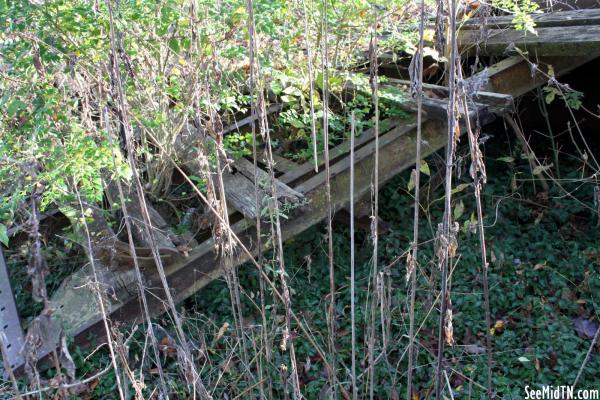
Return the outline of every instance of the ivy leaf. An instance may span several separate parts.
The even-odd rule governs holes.
[[[6,247],[8,247],[8,244],[9,240],[7,232],[7,228],[4,224],[0,224],[0,243],[1,243]]]
[[[294,96],[299,97],[301,97],[302,96],[302,92],[296,87],[292,86],[287,86],[283,91],[285,94]]]
[[[304,123],[297,119],[293,118],[288,122],[295,128],[300,129],[305,127]]]
[[[293,96],[289,95],[282,95],[281,98],[282,102],[287,103],[295,103],[297,100],[297,98]]]
[[[551,104],[555,99],[557,94],[559,94],[556,88],[548,86],[543,89],[545,93],[545,100],[546,104]]]
[[[276,95],[280,95],[282,93],[283,89],[281,82],[278,80],[274,80],[270,82],[270,88],[272,92]]]
[[[26,108],[27,104],[22,101],[18,99],[15,99],[9,103],[7,107],[7,114],[12,117],[17,115],[18,112]]]

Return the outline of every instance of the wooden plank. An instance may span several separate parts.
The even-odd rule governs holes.
[[[521,56],[514,56],[501,61],[489,67],[485,70],[469,78],[469,80],[477,80],[483,83],[482,88],[483,90],[512,95],[514,97],[520,96],[539,86],[548,82],[551,68],[555,77],[559,77],[592,60],[600,56],[600,52],[577,57],[541,57],[536,60],[537,69],[533,70],[531,64]]]
[[[230,174],[226,180],[224,176],[227,201],[233,201],[232,197],[236,197],[236,204],[245,204],[244,216],[250,219],[255,219],[260,210],[256,210],[254,170],[254,164],[243,157],[233,163],[233,168],[236,170],[232,177]],[[281,206],[286,206],[299,203],[303,200],[303,195],[288,186],[280,180],[275,179],[277,198]],[[256,174],[257,181],[256,183],[260,189],[259,196],[262,192],[262,204],[265,204],[265,198],[270,197],[270,175],[259,167]],[[247,181],[251,185],[246,185]],[[251,189],[248,192],[247,188]]]
[[[223,135],[234,131],[238,131],[243,128],[257,120],[259,116],[254,116],[250,115],[238,121],[235,121],[234,123],[223,129]],[[282,110],[284,104],[274,104],[267,107],[266,112],[267,116],[272,114],[277,113]]]
[[[399,126],[386,133],[381,135],[379,142],[381,148],[391,142],[414,130],[416,126],[414,122]],[[325,182],[326,176],[325,171],[323,171],[318,174],[310,178],[306,181],[300,184],[296,189],[302,193],[307,193],[314,190]],[[367,145],[355,150],[355,164],[373,155],[375,148],[375,142],[371,141]],[[330,177],[333,178],[348,169],[350,165],[350,161],[349,157],[346,157],[341,160],[330,167]]]
[[[132,235],[137,242],[146,247],[151,247],[155,244],[160,249],[167,249],[177,253],[176,247],[171,239],[169,235],[169,228],[163,217],[156,211],[152,205],[147,202],[147,209],[151,223],[151,228],[153,232],[154,244],[148,236],[141,207],[139,203],[137,191],[134,186],[123,183],[122,188],[125,199],[127,212],[132,230]],[[119,189],[116,180],[110,180],[107,185],[106,193],[110,203],[115,207],[120,208],[121,204],[119,200]]]
[[[584,27],[575,26],[557,27],[544,27],[536,29],[537,35],[526,31],[518,31],[514,29],[492,29],[487,32],[483,42],[480,37],[480,32],[475,30],[466,30],[459,32],[458,39],[459,50],[463,53],[473,52],[477,46],[480,54],[489,55],[501,55],[514,53],[514,46],[518,47],[521,51],[525,51],[538,56],[570,56],[587,55],[600,50],[600,25],[592,25]]]
[[[293,183],[302,177],[314,171],[314,160],[311,160],[298,166],[297,168],[286,173],[278,179],[287,184]],[[348,140],[329,150],[330,162],[334,162],[338,158],[349,152],[350,148],[350,144]],[[374,129],[370,128],[362,132],[359,136],[355,138],[355,149],[374,139]],[[380,135],[394,128],[401,121],[397,119],[387,119],[380,122]],[[318,161],[319,169],[324,166],[324,159],[319,156]]]
[[[471,99],[475,102],[487,105],[490,111],[497,113],[501,113],[514,109],[514,100],[512,96],[506,94],[484,91],[479,91],[471,94]],[[448,94],[448,88],[445,86],[423,83],[423,87],[425,92],[429,91],[443,98],[447,98]],[[392,86],[393,87],[400,86],[409,91],[410,85],[410,81],[392,78],[386,78],[386,81],[381,83],[380,87]]]
[[[385,146],[394,141],[415,130],[416,124],[413,122],[397,127],[380,137],[379,142],[380,147]],[[325,172],[323,171],[299,185],[296,189],[302,193],[307,193],[322,185],[326,178]],[[375,142],[373,141],[355,151],[355,163],[372,156],[375,151]],[[350,158],[346,157],[330,167],[330,176],[333,177],[349,169],[350,165]],[[480,123],[484,124],[488,122],[493,118],[486,112],[485,107],[480,107],[470,112],[470,118],[473,120],[480,117]],[[461,132],[465,131],[464,123],[461,123]],[[430,146],[430,143],[424,143],[425,147]],[[423,123],[427,123],[427,119]]]
[[[273,153],[272,156],[273,161],[275,170],[276,170],[285,174],[294,170],[300,166],[300,164],[292,161],[276,153]],[[267,156],[264,156],[265,161],[266,160]]]
[[[536,29],[543,27],[578,26],[600,25],[600,9],[583,9],[534,14],[531,14]],[[510,28],[514,27],[514,16],[510,15],[503,16],[495,16],[484,19],[478,18],[472,18],[462,24],[460,30],[474,29],[480,29],[483,23],[488,28],[496,29],[501,28]]]
[[[471,97],[471,106],[475,108],[482,108],[484,105],[487,110],[498,114],[502,114],[514,108],[513,105],[512,96],[485,92],[476,92]],[[441,98],[437,98],[426,96],[423,97],[423,109],[425,117],[444,120],[447,119],[447,98],[448,89],[442,86],[428,84],[424,84],[425,92],[435,89],[438,93],[442,94]],[[415,113],[417,110],[417,103],[413,98],[409,98],[393,103],[399,108],[406,111]],[[388,79],[392,85],[382,82],[381,88],[389,87],[406,86],[407,94],[410,86],[409,82],[397,79]],[[350,91],[355,90],[364,94],[368,94],[362,89],[356,89],[351,80],[348,80],[344,86]]]
[[[186,259],[169,265],[167,271],[169,285],[177,301],[185,299],[223,274],[224,265],[214,250],[214,243],[212,237],[194,249]],[[380,138],[379,168],[380,184],[384,183],[414,163],[414,153],[416,137],[415,124],[411,123],[393,130]],[[328,214],[326,190],[322,183],[325,179],[323,171],[299,187],[298,191],[304,192],[307,200],[304,204],[291,212],[287,219],[282,220],[282,234],[285,241],[324,219]],[[355,152],[355,202],[370,192],[374,159],[374,141]],[[347,207],[349,203],[347,188],[349,184],[349,155],[331,167],[331,198],[334,211]],[[446,130],[444,122],[437,120],[425,120],[423,124],[423,158],[444,146],[446,142]],[[254,257],[256,253],[256,231],[251,221],[245,220],[231,227]],[[126,322],[139,317],[141,312],[138,300],[134,298],[112,312],[111,319]],[[158,314],[165,311],[164,293],[159,287],[157,276],[147,276],[149,287],[158,288],[151,291],[153,295],[148,297],[152,311]],[[83,343],[84,333],[92,332],[101,337],[103,333],[103,324],[99,322],[80,327],[81,334],[75,334],[79,343]],[[234,263],[240,264],[248,260],[248,255],[238,250]],[[266,237],[262,248],[266,249],[271,243]]]
[[[252,163],[243,157],[230,163],[226,154],[221,154],[222,176],[225,194],[228,204],[240,212],[248,219],[254,220],[261,211],[256,209],[254,177],[254,168]],[[216,148],[213,140],[202,131],[188,125],[179,137],[175,147],[175,152],[182,165],[196,176],[203,167],[199,157],[208,157],[208,155],[202,155],[198,146],[205,144],[209,147]],[[298,202],[302,201],[302,195],[290,188],[282,181],[276,180],[278,200],[281,205],[291,202]],[[259,185],[259,195],[261,199],[260,203],[264,204],[264,199],[271,197],[269,190],[265,185],[260,185],[261,182],[269,182],[269,174],[263,170],[259,168],[257,172]]]

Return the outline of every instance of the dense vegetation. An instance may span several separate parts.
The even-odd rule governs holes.
[[[234,160],[272,149],[284,158],[299,164],[326,157],[325,150],[348,141],[354,124],[357,133],[377,127],[384,132],[387,120],[408,120],[411,92],[385,86],[377,89],[378,101],[374,107],[373,80],[385,85],[386,77],[366,74],[375,57],[369,50],[377,36],[377,55],[387,54],[393,65],[406,69],[419,44],[419,3],[410,1],[136,0],[0,0],[0,236],[23,326],[33,325],[39,312],[48,313],[48,300],[68,275],[92,261],[89,230],[98,209],[118,238],[128,241],[121,204],[107,194],[114,181],[143,189],[143,195],[166,219],[174,238],[215,238],[217,245],[227,248],[216,229],[201,224],[219,198],[207,177],[218,172],[221,153]],[[330,233],[325,222],[286,242],[280,253],[273,232],[258,269],[251,262],[234,269],[164,315],[136,326],[115,326],[110,349],[90,337],[86,348],[68,343],[73,362],[62,357],[14,381],[0,381],[0,398],[28,392],[54,398],[190,398],[196,395],[195,377],[204,383],[213,398],[295,398],[298,390],[307,398],[351,398],[352,351],[357,352],[357,397],[429,399],[434,393],[439,333],[439,223],[444,219],[444,155],[439,151],[421,162],[419,237],[415,292],[415,360],[411,366],[408,355],[411,306],[409,259],[413,238],[415,171],[406,171],[380,189],[378,215],[386,231],[378,236],[377,270],[374,274],[373,233],[366,222],[356,234],[356,277],[350,282],[350,231],[343,211]],[[445,331],[444,395],[453,398],[489,398],[486,336],[492,337],[492,389],[497,398],[522,398],[525,385],[570,384],[578,377],[578,387],[594,389],[600,367],[597,355],[584,362],[598,329],[600,191],[598,187],[597,139],[586,142],[584,133],[554,136],[551,129],[535,147],[539,158],[547,161],[532,169],[530,149],[512,143],[501,122],[490,126],[481,141],[488,175],[482,199],[489,274],[483,274],[474,186],[468,171],[471,156],[465,139],[456,151],[451,213],[457,241],[449,267],[450,328]],[[177,167],[179,139],[191,126],[205,131],[217,144],[204,148],[207,170],[185,176]],[[583,106],[583,93],[553,82],[537,93],[543,106],[558,103],[579,130],[573,111]],[[492,12],[513,14],[516,28],[536,34],[531,14],[539,7],[529,0],[494,0]],[[434,50],[433,29],[425,31],[425,54],[436,67],[431,79],[444,84],[446,55]],[[230,128],[256,110],[265,111],[270,104],[281,104],[280,112],[268,114],[257,132]],[[260,212],[272,228],[292,210],[274,210],[270,202]],[[351,284],[356,290],[356,344],[351,340]],[[62,216],[58,227],[36,221],[44,214]],[[335,310],[331,310],[330,262],[333,255]],[[489,279],[489,327],[486,321],[484,279]],[[425,17],[434,19],[437,3],[425,2]],[[412,388],[407,388],[407,370],[413,366]],[[154,330],[160,346],[153,352],[152,337]],[[25,227],[20,234],[8,235],[17,227]],[[327,250],[331,233],[333,254]],[[336,371],[327,369],[335,358]],[[290,295],[282,300],[276,290]]]

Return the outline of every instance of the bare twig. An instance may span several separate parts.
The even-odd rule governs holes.
[[[537,159],[533,151],[528,144],[522,130],[513,117],[509,115],[505,115],[504,118],[516,135],[527,157],[533,175],[537,177],[545,193],[549,191],[549,186],[544,176],[543,172],[538,167],[542,166],[537,163]]]
[[[327,205],[328,210],[327,225],[328,259],[329,266],[330,300],[328,313],[329,335],[329,348],[331,356],[331,363],[332,369],[329,373],[333,393],[333,397],[336,397],[337,388],[336,369],[337,359],[335,344],[336,340],[335,285],[334,257],[333,244],[333,229],[332,225],[333,215],[331,196],[329,146],[329,78],[328,55],[328,0],[323,0],[322,21],[322,43],[321,54],[322,58],[323,118],[323,145],[326,181],[325,181]]]
[[[305,39],[307,51],[307,60],[308,68],[310,104],[311,126],[311,137],[313,144],[313,155],[315,166],[315,172],[318,172],[318,154],[317,145],[316,122],[314,103],[314,74],[313,70],[312,47],[310,40],[308,21],[307,9],[305,0],[302,0],[305,35]]]
[[[350,214],[350,267],[351,281],[350,285],[351,313],[351,335],[352,339],[351,348],[352,355],[351,366],[352,396],[353,400],[357,400],[358,396],[358,391],[356,377],[356,333],[355,310],[355,304],[356,300],[355,293],[355,241],[354,218],[354,171],[355,119],[355,115],[353,110],[351,117],[350,150],[350,200],[349,204]]]
[[[22,399],[16,378],[9,362],[9,358],[6,350],[5,343],[8,341],[4,332],[0,332],[0,354],[2,357],[4,367],[4,371],[9,374],[8,375],[13,386],[13,389],[15,394],[15,398],[19,400]]]
[[[370,78],[372,101],[374,108],[373,122],[375,150],[372,184],[372,194],[371,237],[373,245],[373,254],[372,258],[373,266],[373,280],[374,290],[377,291],[378,263],[378,244],[379,192],[379,111],[378,88],[378,61],[377,57],[378,49],[378,35],[377,31],[378,17],[375,7],[375,16],[373,24],[373,29],[370,46]],[[375,375],[374,355],[375,339],[376,335],[375,320],[377,296],[374,295],[371,310],[371,330],[369,338],[369,374],[370,378],[369,397],[372,400],[374,397]],[[385,341],[385,332],[383,332],[383,340]],[[381,329],[385,329],[384,323]]]
[[[138,287],[138,291],[142,304],[146,326],[153,350],[159,376],[160,384],[164,395],[169,399],[164,376],[164,372],[160,360],[160,356],[159,347],[152,323],[142,275],[137,256],[133,236],[133,230],[131,224],[121,181],[118,177],[116,181],[118,189],[120,202],[126,227],[130,252],[132,256]],[[110,131],[110,125],[108,115],[108,111],[105,107],[105,127],[110,145],[111,149],[115,149]],[[116,158],[114,151],[111,154],[112,158],[113,168],[116,174],[117,169]]]
[[[124,392],[117,363],[117,358],[113,341],[112,334],[104,301],[99,285],[99,282],[90,234],[86,220],[84,205],[78,190],[77,185],[73,185],[74,187],[79,205],[87,241],[89,261],[92,269],[93,277],[93,290],[96,295],[107,337],[107,341],[111,358],[111,364],[115,374],[115,378],[119,395],[122,400],[126,399],[125,398]]]
[[[486,183],[487,178],[482,153],[479,147],[479,131],[473,131],[471,124],[467,102],[467,95],[463,87],[462,94],[462,99],[463,111],[465,116],[472,164],[470,169],[470,173],[474,183],[474,194],[476,203],[478,231],[481,251],[481,260],[483,276],[484,306],[485,312],[486,330],[487,374],[488,397],[491,398],[493,393],[492,380],[492,339],[490,330],[491,322],[488,270],[489,266],[487,259],[487,253],[485,239],[485,232],[483,220],[483,210],[481,196],[482,185]]]
[[[450,32],[450,40],[448,46],[449,58],[449,71],[448,78],[449,82],[448,115],[447,123],[448,127],[448,133],[446,151],[444,212],[440,241],[440,248],[438,252],[438,260],[441,271],[441,298],[438,334],[437,366],[435,373],[435,387],[436,399],[441,399],[442,387],[441,381],[444,364],[444,357],[445,329],[447,321],[448,293],[448,270],[450,253],[452,214],[451,204],[452,192],[452,180],[453,162],[455,151],[455,145],[457,138],[458,124],[456,112],[456,84],[459,59],[456,40],[456,16],[457,4],[456,0],[450,0],[448,28]]]
[[[257,259],[259,268],[262,268],[263,258],[261,245],[262,241],[261,234],[261,213],[259,212],[261,205],[261,199],[259,195],[258,174],[258,165],[257,144],[256,125],[253,121],[251,125],[252,133],[252,149],[255,187],[254,185],[255,207],[257,211],[255,223],[257,236],[256,240],[257,250]],[[256,34],[253,7],[252,0],[247,0],[246,4],[248,16],[249,50],[250,68],[250,91],[252,95],[257,97],[256,84],[256,75],[261,72],[255,62],[256,44]],[[267,334],[267,326],[265,302],[265,280],[262,274],[259,276],[260,286],[260,302],[262,323],[261,330],[261,334],[267,365],[271,365],[271,349],[270,340]],[[272,382],[270,373],[266,371],[266,378],[268,398],[272,399],[273,395]],[[259,365],[258,369],[260,382],[259,387],[262,399],[265,397],[264,388],[263,369]],[[254,98],[250,105],[251,109],[251,116],[254,121],[258,119],[256,105],[256,98]]]

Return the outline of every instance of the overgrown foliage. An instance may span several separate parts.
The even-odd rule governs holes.
[[[36,295],[41,283],[50,297],[78,266],[91,267],[90,285],[98,298],[109,346],[91,352],[70,344],[77,369],[76,378],[65,347],[50,355],[52,366],[27,371],[30,378],[11,383],[33,396],[48,392],[60,398],[172,398],[242,398],[428,398],[437,390],[458,398],[518,398],[527,384],[577,383],[592,386],[600,361],[586,358],[598,337],[598,233],[594,226],[600,215],[597,159],[581,131],[569,133],[579,155],[563,161],[551,132],[554,165],[539,159],[525,141],[516,149],[503,142],[500,123],[489,142],[469,132],[470,148],[454,147],[464,87],[458,54],[433,50],[434,38],[419,37],[419,13],[414,2],[403,0],[290,1],[254,0],[103,0],[0,1],[0,242],[4,245],[20,314],[27,327],[52,314],[50,301]],[[450,79],[448,160],[436,153],[380,190],[375,168],[364,231],[357,232],[356,277],[350,282],[350,232],[343,223],[314,227],[282,245],[281,225],[308,201],[278,204],[276,162],[312,163],[329,172],[329,150],[370,129],[376,144],[392,122],[413,119],[406,107],[417,86],[413,75],[408,93],[393,87],[378,75],[377,60],[384,53],[399,68],[414,68],[419,38],[426,42],[424,53],[440,71],[440,82]],[[120,289],[99,282],[98,274],[107,258],[131,291],[136,282],[140,300],[149,292],[138,262],[157,270],[167,296],[162,260],[184,259],[199,245],[214,246],[224,279],[217,280],[176,309],[168,295],[167,316],[151,319],[147,309],[142,324],[133,327],[111,324],[103,305],[122,301]],[[231,229],[242,216],[228,211],[222,175],[244,156],[267,173],[255,183],[257,220],[244,222],[257,228],[258,256],[238,269],[236,257],[247,255]],[[583,94],[559,82],[549,69],[547,86],[539,92],[541,105],[561,100],[578,130],[572,110],[583,109]],[[496,0],[492,10],[513,14],[515,28],[536,34],[531,14],[539,7],[529,0]],[[39,233],[39,216],[57,209],[70,223],[46,236]],[[450,38],[457,18],[470,18],[479,8],[467,3],[472,12],[438,16]],[[179,164],[191,149],[198,169],[188,176]],[[94,254],[104,234],[114,239],[109,256]],[[415,267],[413,309],[405,273]],[[447,6],[443,1],[425,4],[423,17]],[[165,225],[154,227],[149,207],[166,218]],[[358,354],[358,375],[350,377],[351,354]],[[182,144],[183,137],[193,131],[198,135],[192,146]],[[239,120],[252,119],[252,131],[237,127]],[[115,258],[132,268],[124,273],[113,266]],[[406,349],[413,337],[415,358],[409,362]],[[355,300],[357,323],[353,327],[349,312]],[[8,229],[23,228],[19,237],[8,237]],[[412,388],[406,385],[407,368],[412,370]],[[278,113],[267,112],[270,103],[279,104]],[[530,178],[543,179],[542,193]],[[158,234],[171,246],[158,248]],[[447,279],[440,279],[439,265],[446,267]],[[142,210],[134,219],[125,208]],[[418,256],[412,260],[406,254],[418,247]],[[134,239],[133,222],[142,225]],[[378,223],[390,229],[380,235]]]

